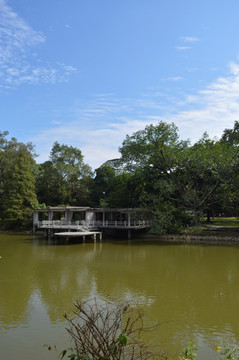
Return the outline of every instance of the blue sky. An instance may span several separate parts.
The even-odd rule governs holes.
[[[157,124],[160,120],[177,124],[181,138],[197,141],[206,130],[210,137],[220,137],[225,128],[232,128],[235,120],[239,120],[239,0],[233,0],[44,0],[39,1],[25,0],[0,0],[0,131],[8,130],[11,135],[24,142],[32,141],[36,146],[38,163],[47,160],[54,141],[78,147],[82,150],[85,161],[94,169],[109,159],[119,157],[118,149],[126,135],[142,129],[148,124]]]

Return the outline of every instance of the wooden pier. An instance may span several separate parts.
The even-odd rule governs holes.
[[[91,237],[96,243],[97,238],[97,234],[98,236],[100,241],[102,241],[102,232],[83,231],[76,232],[78,231],[71,232],[67,231],[69,232],[64,232],[54,233],[54,236],[63,237],[67,240],[65,241],[69,241],[70,238],[78,238],[82,237],[83,242],[87,241],[86,240],[86,237]]]

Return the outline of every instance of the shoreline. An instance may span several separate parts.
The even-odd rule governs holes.
[[[222,244],[223,245],[239,245],[239,233],[231,233],[227,231],[223,232],[225,233],[220,232],[220,234],[209,234],[208,232],[205,234],[202,233],[198,234],[167,234],[163,235],[151,234],[146,234],[145,239],[149,240],[158,241],[163,243],[186,244],[201,244],[218,245]]]
[[[223,245],[239,245],[239,232],[235,232],[232,228],[225,228],[218,231],[214,231],[217,229],[205,231],[205,233],[201,232],[198,234],[167,234],[163,235],[147,233],[142,236],[142,234],[138,239],[137,237],[132,239],[133,241],[136,240],[145,241],[145,243],[152,241],[154,242],[176,244],[188,244]],[[0,234],[11,235],[23,235],[34,236],[33,232],[30,230],[20,230],[16,231],[12,230],[0,230]]]

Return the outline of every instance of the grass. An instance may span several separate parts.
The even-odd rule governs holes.
[[[211,237],[211,236],[220,238],[225,237],[234,237],[238,238],[239,236],[239,218],[233,217],[214,217],[213,219],[212,217],[210,223],[208,223],[206,218],[202,218],[201,221],[200,225],[189,227],[191,228],[185,229],[185,230],[183,234],[186,235],[192,235],[207,237]]]
[[[239,219],[235,217],[214,217],[213,219],[212,217],[210,223],[208,223],[206,222],[206,218],[203,219],[203,223],[204,225],[207,224],[222,227],[228,227],[232,228],[239,227]]]

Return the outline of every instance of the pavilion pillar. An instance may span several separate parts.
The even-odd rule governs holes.
[[[131,217],[129,211],[127,215],[128,215],[128,226],[130,226]]]
[[[48,220],[51,221],[53,220],[53,211],[51,210],[49,210],[48,215]]]
[[[65,221],[67,221],[71,222],[73,215],[73,211],[72,211],[68,209],[68,210],[65,211]]]
[[[38,225],[39,218],[38,217],[38,211],[34,211],[33,216],[33,232],[34,234],[36,230],[36,226]]]

